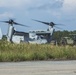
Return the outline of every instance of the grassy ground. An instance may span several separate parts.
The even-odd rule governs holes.
[[[74,59],[75,61],[76,57],[76,47],[68,46],[63,47],[65,46],[55,46],[48,44],[41,45],[35,44],[13,44],[3,41],[4,42],[0,41],[0,62],[2,62],[7,61],[5,62],[10,61],[24,61],[39,60],[67,60],[68,58],[68,60],[72,59],[70,60]]]

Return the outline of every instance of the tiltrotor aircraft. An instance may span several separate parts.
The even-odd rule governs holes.
[[[55,31],[54,26],[56,27],[56,25],[59,25],[52,22],[48,23],[50,22],[45,22],[37,20],[34,20],[33,18],[33,20],[44,24],[49,26],[49,28],[45,31],[34,31],[24,32],[16,31],[14,27],[14,25],[25,26],[25,27],[29,27],[29,26],[21,24],[16,22],[12,19],[11,19],[7,21],[0,21],[1,22],[8,23],[9,24],[8,29],[7,37],[7,41],[12,42],[20,43],[21,42],[32,43],[41,44],[50,43],[51,42],[54,31]]]

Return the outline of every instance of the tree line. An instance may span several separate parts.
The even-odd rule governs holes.
[[[60,41],[61,39],[61,38],[65,37],[69,37],[73,39],[73,40],[76,39],[76,30],[72,31],[69,31],[65,30],[63,31],[55,31],[53,35],[53,39],[56,39],[54,40]]]

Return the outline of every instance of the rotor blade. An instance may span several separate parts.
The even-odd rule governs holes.
[[[14,22],[12,22],[16,25],[23,26],[28,27],[29,27],[29,26],[21,24]]]
[[[56,25],[64,25],[62,24],[53,24]]]
[[[47,22],[45,22],[37,20],[31,19],[33,20],[44,24],[49,25],[49,23]]]
[[[62,29],[62,28],[55,26],[53,27],[56,27],[58,29]]]
[[[9,21],[0,21],[0,22],[9,23]]]

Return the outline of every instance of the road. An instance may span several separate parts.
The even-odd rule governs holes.
[[[76,60],[71,60],[73,61],[35,61],[21,62],[0,62],[0,75],[76,75]]]

